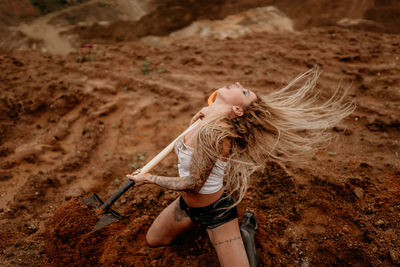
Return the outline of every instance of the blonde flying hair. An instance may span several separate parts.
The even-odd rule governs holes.
[[[286,87],[268,94],[263,97],[257,95],[258,99],[245,108],[243,116],[233,118],[225,116],[215,117],[201,128],[196,138],[195,149],[201,149],[213,160],[221,159],[221,145],[223,139],[228,138],[231,144],[231,149],[225,174],[224,180],[226,192],[230,196],[234,196],[235,202],[231,207],[236,206],[243,198],[247,190],[251,174],[264,167],[269,160],[282,161],[297,159],[305,155],[312,155],[315,151],[328,144],[332,136],[327,130],[338,124],[341,120],[353,112],[355,108],[354,102],[345,102],[346,91],[339,86],[332,96],[325,102],[317,104],[319,94],[314,92],[320,72],[316,66],[292,80]],[[299,82],[303,82],[300,87],[296,86]]]

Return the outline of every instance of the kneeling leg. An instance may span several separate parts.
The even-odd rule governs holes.
[[[147,244],[153,247],[168,245],[180,234],[184,231],[192,226],[192,220],[188,216],[185,211],[181,210],[179,203],[179,198],[174,201],[166,208],[160,213],[151,226],[148,231],[146,237]]]
[[[210,239],[217,253],[219,261],[222,266],[231,267],[242,267],[249,266],[249,262],[246,253],[241,237],[239,227],[238,220],[237,218],[215,228],[211,229],[207,229]]]

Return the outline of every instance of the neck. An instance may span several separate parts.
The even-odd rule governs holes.
[[[205,115],[208,117],[213,117],[221,115],[230,115],[232,112],[231,106],[223,103],[218,103],[214,102],[212,105],[207,108],[207,111]]]

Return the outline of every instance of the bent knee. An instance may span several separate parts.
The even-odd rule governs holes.
[[[170,245],[173,240],[170,240],[165,238],[161,238],[154,235],[148,232],[146,235],[146,242],[148,246],[153,247],[157,247]]]

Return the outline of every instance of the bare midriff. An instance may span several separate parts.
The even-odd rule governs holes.
[[[223,186],[220,190],[214,193],[210,194],[202,194],[190,192],[182,192],[182,196],[187,205],[194,208],[203,207],[210,205],[217,201],[222,195],[224,191],[224,190]]]

